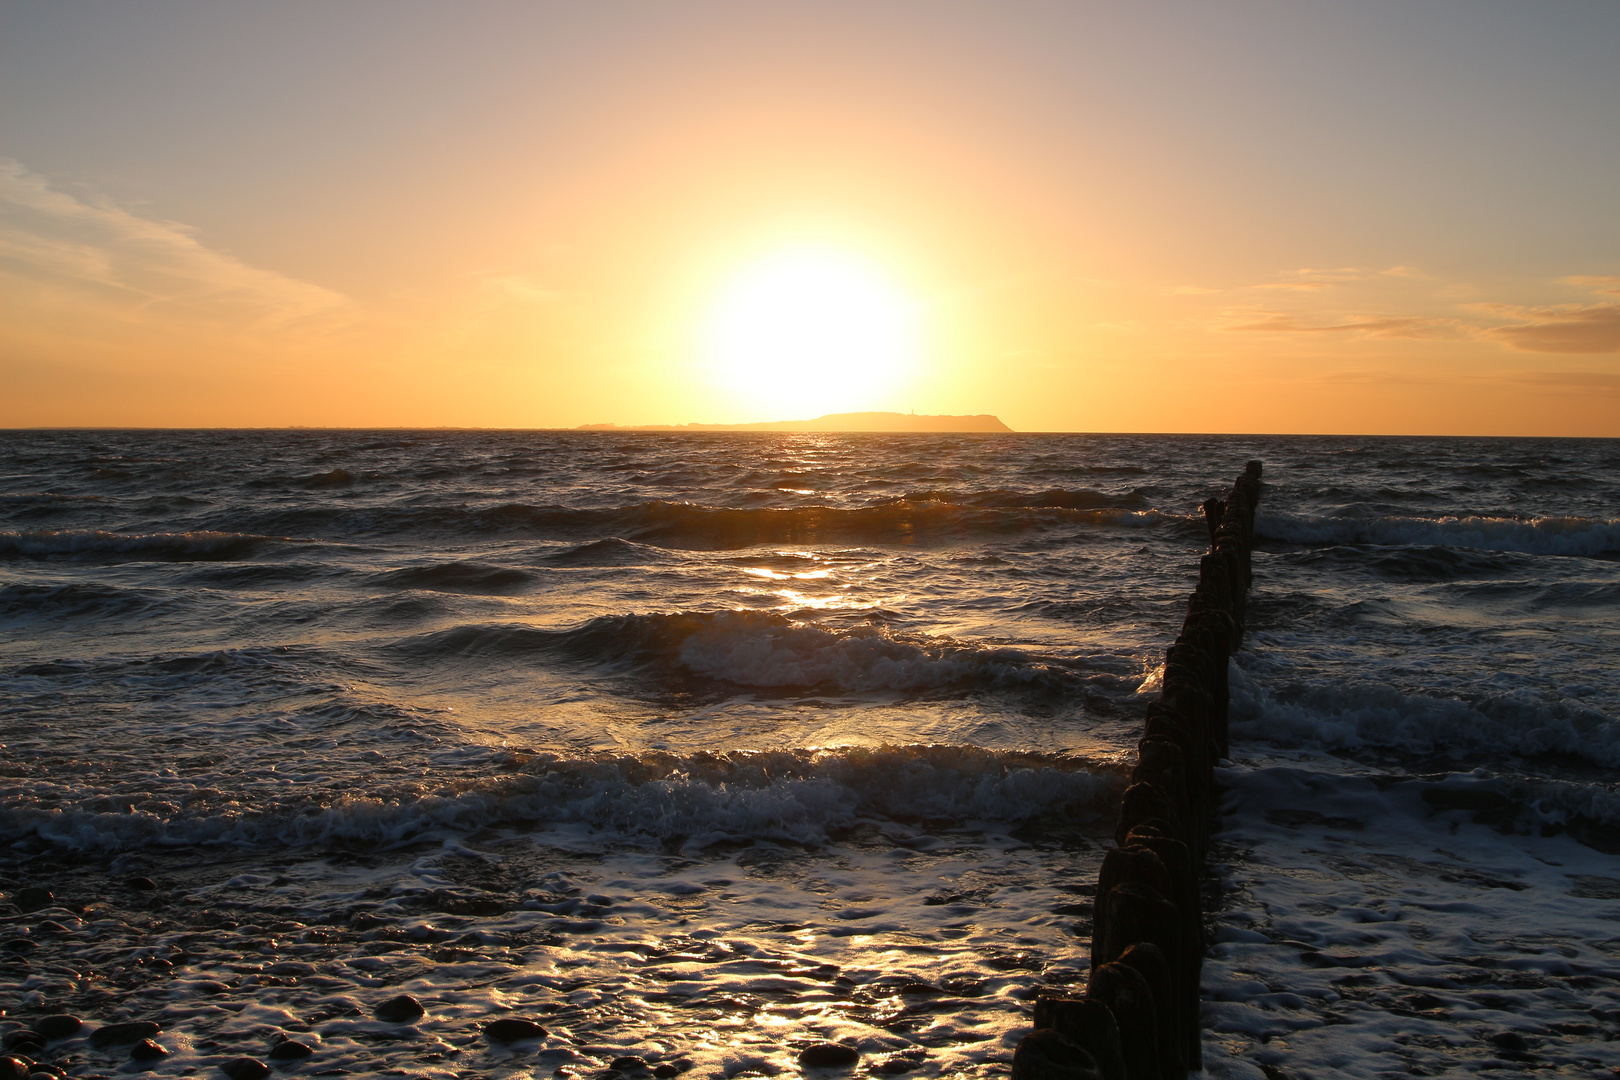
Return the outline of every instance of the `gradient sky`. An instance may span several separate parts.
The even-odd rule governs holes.
[[[575,3],[0,2],[0,425],[529,427],[797,418],[810,400],[843,408],[996,414],[1017,430],[1446,433],[1620,436],[1620,7],[1614,0],[1104,3],[922,0]],[[915,369],[899,383],[764,402],[744,394],[702,356],[702,319],[743,267],[804,244],[847,254],[914,300],[919,342]]]

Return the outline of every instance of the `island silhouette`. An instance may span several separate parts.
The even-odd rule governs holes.
[[[997,416],[986,414],[964,415],[923,415],[893,412],[849,412],[828,414],[812,419],[733,424],[637,425],[623,426],[607,423],[581,425],[578,430],[642,431],[787,431],[810,432],[903,432],[960,433],[1012,432]]]

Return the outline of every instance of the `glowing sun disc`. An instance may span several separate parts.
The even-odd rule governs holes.
[[[795,249],[756,263],[732,280],[716,300],[706,330],[703,353],[717,385],[739,401],[755,408],[789,409],[806,415],[873,407],[909,375],[917,357],[916,304],[875,268],[839,252]]]

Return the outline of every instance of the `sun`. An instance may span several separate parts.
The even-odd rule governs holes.
[[[705,324],[702,358],[714,384],[740,408],[763,420],[812,418],[830,412],[895,407],[894,396],[913,374],[919,352],[916,302],[874,265],[841,251],[799,248],[773,254],[740,270],[718,293]]]

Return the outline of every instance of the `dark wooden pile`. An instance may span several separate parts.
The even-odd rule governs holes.
[[[1228,754],[1228,659],[1241,645],[1261,463],[1253,460],[1225,498],[1203,503],[1211,539],[1179,638],[1168,650],[1160,699],[1148,708],[1136,766],[1122,801],[1114,848],[1106,854],[1096,887],[1090,974],[1084,994],[1044,996],[1035,1003],[1035,1029],[1020,1042],[1013,1059],[1014,1080],[1180,1080],[1203,1065],[1198,990],[1205,943],[1199,876],[1215,815],[1214,765]]]

